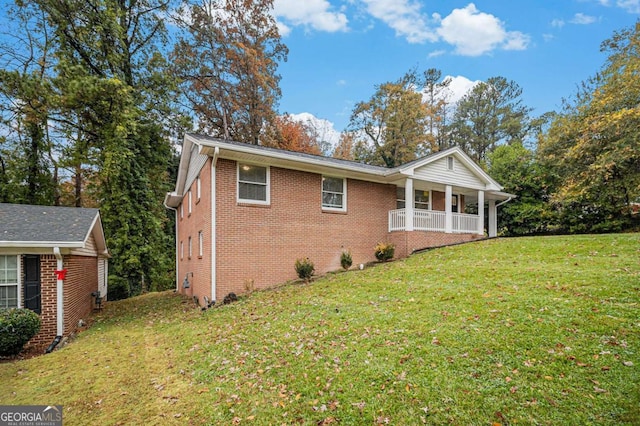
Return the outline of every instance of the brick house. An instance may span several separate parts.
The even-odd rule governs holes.
[[[296,278],[295,259],[308,257],[315,264],[316,274],[340,269],[340,259],[342,251],[350,251],[355,265],[374,261],[374,247],[379,242],[390,242],[396,245],[396,257],[405,257],[419,249],[495,236],[497,207],[514,196],[507,193],[459,148],[452,148],[392,169],[336,159],[222,140],[188,133],[184,139],[175,191],[165,195],[165,206],[176,211],[177,291],[195,297],[203,306],[208,300],[221,301],[230,291],[239,294],[249,289],[262,289]],[[465,213],[465,206],[481,205],[475,214]]]
[[[105,297],[107,292],[108,254],[99,211],[95,209],[25,205],[0,203],[0,308],[23,308],[30,309],[39,314],[41,319],[41,330],[29,343],[36,345],[48,345],[58,336],[66,337],[77,329],[79,320],[86,319],[93,309],[98,291]]]

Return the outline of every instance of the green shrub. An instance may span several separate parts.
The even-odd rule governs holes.
[[[309,280],[313,274],[314,270],[315,270],[313,262],[310,261],[308,257],[305,259],[297,259],[295,263],[295,269],[299,278],[306,280]]]
[[[386,261],[394,257],[395,247],[393,244],[380,242],[376,245],[375,250],[375,257],[380,261]]]
[[[127,299],[130,295],[129,282],[124,278],[118,276],[110,275],[109,277],[107,295],[107,300],[112,301]]]
[[[27,342],[39,332],[41,324],[40,317],[33,311],[26,309],[0,309],[0,356],[11,356],[19,354]]]
[[[343,269],[348,270],[351,266],[353,261],[352,260],[352,256],[350,252],[351,251],[343,251],[341,254],[340,262]]]

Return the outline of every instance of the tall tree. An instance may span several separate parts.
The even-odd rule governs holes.
[[[583,85],[572,102],[566,102],[564,112],[558,115],[548,131],[539,141],[540,160],[549,167],[556,179],[557,189],[553,197],[560,210],[563,223],[568,230],[576,232],[610,231],[623,229],[633,223],[632,203],[640,200],[640,81],[640,21],[632,27],[615,32],[612,37],[602,43],[601,50],[610,54],[599,73]]]
[[[531,129],[531,121],[529,115],[531,109],[523,105],[521,97],[522,89],[514,82],[501,77],[493,77],[476,85],[458,101],[450,129],[450,136],[452,143],[461,147],[477,162],[483,163],[488,153],[492,151],[501,143],[524,142]]]
[[[173,70],[182,82],[183,94],[187,101],[188,108],[193,111],[200,131],[220,137],[253,144],[259,144],[262,131],[276,116],[275,109],[281,94],[279,86],[280,77],[276,72],[279,61],[286,61],[288,50],[281,40],[275,20],[270,12],[273,8],[273,0],[188,0],[178,14],[177,22],[183,32],[172,53]]]
[[[294,120],[290,115],[284,115],[275,117],[271,125],[263,135],[262,141],[262,145],[272,147],[293,151],[302,152],[318,155],[321,155],[321,148],[314,137],[310,134],[312,130],[310,129],[302,122]]]
[[[427,139],[425,133],[425,120],[426,112],[419,91],[422,85],[417,74],[414,70],[407,73],[397,81],[384,83],[378,86],[375,93],[368,101],[357,103],[352,113],[348,130],[360,136],[373,147],[374,154],[374,162],[389,167],[394,167],[412,160],[427,148]]]
[[[426,108],[426,119],[427,141],[429,145],[429,151],[434,152],[448,148],[450,143],[447,134],[447,119],[449,112],[449,103],[451,78],[442,79],[442,72],[434,68],[430,68],[424,72],[423,102]]]
[[[52,57],[51,52],[54,43],[48,33],[45,18],[39,10],[29,4],[22,7],[11,7],[6,10],[12,31],[5,35],[5,41],[0,47],[0,55],[4,62],[4,69],[0,69],[0,109],[2,132],[5,136],[0,144],[0,160],[2,164],[0,183],[0,197],[4,201],[38,204],[57,204],[58,200],[56,192],[58,164],[53,151],[53,144],[48,131],[48,123],[55,100],[51,82]]]
[[[163,231],[168,219],[160,201],[169,186],[167,175],[172,157],[165,124],[171,85],[165,73],[161,47],[166,33],[163,19],[168,10],[168,0],[89,0],[80,2],[72,0],[36,0],[37,5],[44,13],[59,42],[56,86],[61,95],[60,114],[69,141],[68,156],[76,164],[88,164],[96,169],[95,190],[103,215],[107,240],[113,255],[111,270],[114,283],[123,283],[135,294],[143,288],[162,288],[172,280],[171,243]]]

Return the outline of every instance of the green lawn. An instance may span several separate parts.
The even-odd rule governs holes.
[[[515,425],[640,424],[640,234],[499,239],[440,249],[358,271],[332,274],[309,284],[293,284],[247,297],[234,304],[202,312],[190,301],[170,293],[150,294],[126,301],[109,303],[93,325],[68,346],[49,355],[0,365],[0,404],[62,404],[66,425],[106,424],[394,424]]]

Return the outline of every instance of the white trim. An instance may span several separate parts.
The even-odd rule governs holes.
[[[216,168],[218,149],[216,147],[216,154],[212,160],[210,184],[211,186],[211,234],[211,268],[210,266],[211,274],[211,298],[212,302],[216,302],[216,282],[217,276],[216,272],[217,268],[216,261]]]
[[[414,220],[415,200],[415,196],[413,182],[413,178],[407,178],[405,181],[405,231],[414,231]]]
[[[201,197],[201,182],[200,175],[198,175],[196,179],[196,202],[200,201]]]
[[[188,215],[189,217],[192,213],[192,192],[190,189],[188,192]]]
[[[347,210],[347,179],[341,176],[321,175],[321,207],[323,211],[346,212]],[[323,197],[324,191],[325,193],[324,184],[325,178],[338,179],[342,179],[342,207],[333,207],[324,205]],[[330,190],[326,192],[331,192]]]
[[[57,308],[57,332],[56,336],[63,336],[64,332],[64,281],[61,279],[57,279],[57,286],[56,284],[57,292],[56,300]],[[64,269],[63,257],[58,247],[54,247],[53,252],[57,260],[57,270],[61,270]]]
[[[452,202],[452,185],[446,185],[445,192],[445,233],[452,233],[453,227]]]
[[[236,199],[238,203],[247,204],[266,205],[270,205],[270,166],[266,166],[263,164],[258,164],[250,162],[246,162],[236,161]],[[266,188],[265,200],[246,199],[240,198],[240,167],[244,165],[265,168],[266,170],[266,182],[264,185]],[[262,185],[262,183],[255,183],[245,182],[251,184],[258,185]]]
[[[199,231],[198,232],[198,257],[202,257],[203,255],[203,250],[204,238],[203,231],[201,230]]]
[[[11,257],[16,259],[16,281],[11,283],[4,283],[0,284],[0,287],[16,287],[16,308],[22,308],[21,301],[22,303],[21,296],[22,289],[21,280],[22,276],[21,263],[21,255],[17,254],[0,254],[2,256],[7,258]]]
[[[478,191],[478,229],[477,231],[479,235],[484,235],[484,201],[485,203],[484,196],[484,191]]]

